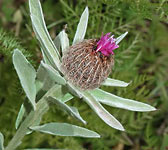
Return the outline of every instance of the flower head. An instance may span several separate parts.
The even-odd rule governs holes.
[[[112,37],[114,37],[114,35],[110,36],[111,33],[110,32],[108,33],[104,35],[102,35],[102,36],[98,42],[97,43],[97,47],[96,51],[99,51],[106,56],[109,56],[110,54],[114,55],[113,49],[114,50],[120,46],[115,43],[116,39]]]
[[[111,39],[109,41],[107,36],[110,34],[106,34],[104,38],[104,36],[97,42],[97,39],[88,39],[69,47],[67,51],[64,54],[62,60],[62,70],[65,75],[66,78],[81,89],[83,90],[92,89],[99,87],[101,83],[105,81],[110,73],[112,68],[114,64],[114,59],[112,55],[109,55],[113,52],[111,51],[117,46],[112,46],[113,44],[109,43]],[[99,47],[97,47],[97,43],[98,44]],[[110,50],[110,48],[113,48],[113,49]],[[99,52],[97,51],[101,51],[101,53]],[[102,44],[102,49],[101,47]]]

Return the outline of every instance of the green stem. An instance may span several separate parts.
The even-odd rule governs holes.
[[[32,110],[28,115],[24,121],[22,123],[14,136],[9,143],[5,149],[6,150],[15,150],[20,144],[22,140],[29,130],[29,127],[34,125],[36,121],[40,118],[42,118],[43,114],[48,111],[49,107],[49,105],[46,99],[48,96],[52,95],[53,92],[56,92],[57,89],[55,89],[59,87],[55,86],[49,90],[39,101],[36,106],[36,110],[34,111]]]

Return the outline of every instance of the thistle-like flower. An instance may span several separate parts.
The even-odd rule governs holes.
[[[62,65],[63,71],[67,79],[71,81],[71,82],[79,87],[84,90],[89,89],[93,89],[99,87],[101,83],[106,80],[108,76],[111,72],[112,67],[114,64],[114,56],[113,58],[114,52],[112,51],[119,47],[116,43],[116,39],[113,38],[113,34],[110,38],[110,33],[105,34],[107,35],[102,35],[102,36],[99,40],[97,39],[93,39],[85,40],[74,45],[70,47],[69,48],[66,53],[64,53],[62,61]]]
[[[29,100],[38,116],[33,118],[40,118],[44,112],[48,110],[48,101],[51,101],[77,119],[86,125],[86,123],[79,114],[76,108],[72,108],[67,105],[66,102],[72,99],[74,95],[84,100],[103,121],[113,128],[124,131],[124,129],[120,122],[111,115],[101,104],[102,103],[111,106],[129,110],[143,112],[157,110],[150,105],[124,98],[117,96],[97,88],[101,85],[109,86],[124,87],[128,86],[130,84],[123,81],[107,78],[114,64],[114,50],[119,47],[118,43],[127,35],[127,31],[116,39],[109,33],[102,35],[100,39],[84,39],[87,27],[89,12],[87,6],[80,19],[75,35],[72,46],[69,47],[69,41],[68,36],[64,30],[60,32],[53,42],[47,30],[42,12],[41,6],[39,0],[29,0],[30,13],[34,31],[40,43],[43,57],[43,59],[36,73],[34,69],[28,62],[21,52],[17,50],[14,52],[13,59],[14,65],[20,79],[23,88]],[[61,129],[61,135],[66,136],[64,135],[74,136],[74,130],[76,131],[75,134],[84,137],[101,137],[96,133],[85,131],[88,134],[82,134],[85,133],[81,129],[77,131],[75,127],[69,126],[73,130],[71,135],[63,133],[65,124],[60,124],[59,127]],[[42,126],[37,126],[30,129],[42,131],[56,135],[60,135],[60,132],[55,131],[58,127],[58,123],[53,123]],[[24,110],[22,106],[16,124],[18,126],[20,122],[19,121]],[[60,46],[63,56],[61,60]],[[29,116],[28,121],[32,122]],[[27,72],[23,72],[23,66],[25,71]],[[38,124],[30,124],[33,126]],[[77,85],[80,88],[76,88]]]

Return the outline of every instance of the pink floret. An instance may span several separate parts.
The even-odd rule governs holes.
[[[110,34],[112,33],[107,33],[107,34],[103,36],[102,34],[102,36],[98,42],[97,43],[97,47],[96,51],[99,51],[106,56],[109,56],[110,54],[114,55],[114,54],[113,50],[119,47],[120,46],[115,43],[115,38],[113,38],[113,34],[111,37]]]

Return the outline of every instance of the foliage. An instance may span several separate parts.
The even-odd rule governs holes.
[[[48,147],[76,149],[109,149],[114,148],[119,149],[120,145],[124,149],[154,149],[158,150],[162,145],[166,145],[163,139],[167,138],[167,129],[168,123],[166,117],[168,113],[167,110],[168,102],[167,104],[168,95],[167,91],[168,85],[167,72],[168,65],[166,61],[168,58],[166,47],[168,47],[167,24],[167,16],[168,8],[166,0],[159,1],[148,1],[144,0],[136,1],[113,0],[109,1],[105,0],[99,1],[96,0],[92,1],[65,1],[61,0],[57,2],[51,0],[47,0],[42,3],[44,8],[45,18],[49,25],[48,27],[53,38],[67,22],[68,26],[67,31],[71,42],[74,35],[77,23],[82,12],[87,4],[90,10],[89,27],[86,34],[86,38],[99,37],[102,32],[106,33],[110,31],[118,35],[128,30],[129,34],[126,41],[122,41],[120,48],[116,52],[116,61],[111,78],[120,79],[128,82],[132,81],[128,88],[115,88],[103,87],[104,90],[114,93],[119,96],[137,100],[141,102],[147,102],[160,109],[156,112],[148,113],[130,112],[125,110],[113,109],[107,106],[108,111],[118,118],[125,127],[127,132],[123,133],[119,132],[108,127],[105,128],[105,124],[89,109],[87,105],[80,100],[76,99],[67,103],[79,108],[81,115],[88,123],[86,127],[101,134],[102,139],[85,139],[68,137],[64,138],[60,137],[55,138],[41,134],[34,133],[24,139],[23,144],[21,148],[30,146]],[[19,106],[25,97],[21,89],[18,90],[19,84],[11,62],[11,51],[15,48],[23,49],[19,43],[12,44],[15,38],[5,34],[1,30],[0,47],[0,54],[2,62],[0,62],[1,78],[0,91],[2,91],[0,95],[1,101],[0,111],[1,117],[0,131],[5,135],[6,144],[14,133],[14,124]],[[30,28],[30,20],[28,16],[28,10],[26,4],[20,7],[23,17],[22,25],[20,30],[19,37],[25,47],[32,50],[33,55],[40,60],[39,51],[37,47],[35,39]],[[52,106],[48,113],[43,118],[43,123],[54,121],[67,122],[81,125]],[[4,18],[11,21],[11,15],[7,14],[7,10],[3,9]],[[23,51],[28,57],[31,52]],[[28,22],[27,29],[26,31],[24,24]],[[16,8],[13,9],[11,11],[15,12]],[[4,27],[4,22],[0,22]],[[33,61],[32,57],[28,59]],[[6,43],[5,47],[2,43]],[[12,28],[7,29],[12,31]]]

